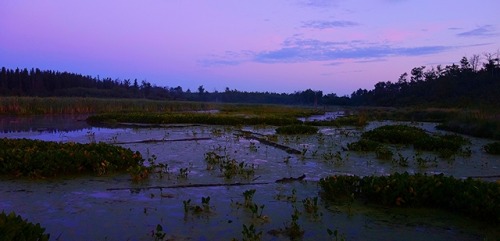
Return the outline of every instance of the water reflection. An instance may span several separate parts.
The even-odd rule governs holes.
[[[0,116],[0,131],[4,133],[17,132],[33,132],[37,131],[42,132],[65,132],[86,129],[90,129],[91,126],[85,121],[88,116],[86,115],[44,115],[42,116]]]

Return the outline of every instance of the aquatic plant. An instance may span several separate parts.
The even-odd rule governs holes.
[[[336,228],[333,232],[331,229],[327,228],[327,232],[332,241],[345,241],[346,239],[345,240],[345,236],[346,235],[342,234],[339,236],[338,230]]]
[[[35,224],[22,219],[21,215],[17,215],[13,212],[6,214],[3,210],[0,214],[0,240],[27,240],[48,241],[51,235],[45,233],[45,228],[41,227],[39,223]]]
[[[242,233],[243,237],[242,241],[260,241],[262,237],[262,231],[258,232],[256,230],[254,225],[252,224],[251,224],[248,226],[247,227],[244,223],[243,225],[243,229]]]
[[[460,212],[466,215],[477,218],[481,220],[488,220],[494,222],[500,222],[500,185],[496,183],[487,182],[476,180],[469,178],[463,180],[445,176],[443,174],[437,175],[411,174],[405,173],[402,174],[396,173],[389,176],[367,176],[362,178],[355,176],[333,176],[326,178],[320,179],[320,185],[323,191],[321,196],[327,200],[336,201],[346,201],[351,196],[355,199],[365,202],[390,206],[439,208],[455,212]]]
[[[384,146],[379,146],[379,147],[375,149],[376,158],[382,160],[390,160],[392,159],[394,154],[393,153],[388,147]]]
[[[245,207],[249,207],[253,205],[253,197],[256,191],[256,189],[251,189],[243,192],[244,199],[244,203]]]
[[[189,169],[187,168],[180,168],[179,170],[179,174],[177,176],[178,179],[187,179],[188,177]]]
[[[103,143],[96,143],[82,144],[70,142],[66,143],[24,139],[10,139],[4,138],[0,140],[0,175],[8,175],[16,177],[27,177],[36,178],[53,177],[61,175],[84,174],[92,173],[98,175],[104,175],[111,172],[124,171],[130,168],[136,168],[142,166],[144,161],[139,152],[134,152],[128,149]]]
[[[408,160],[409,158],[404,156],[400,153],[398,153],[398,157],[397,158],[393,158],[392,161],[392,162],[394,165],[398,165],[402,167],[408,167],[409,165]]]
[[[313,197],[315,198],[307,198],[303,200],[302,201],[304,208],[304,210],[308,213],[313,215],[316,216],[318,215],[319,206],[318,205],[318,197]]]
[[[155,239],[155,241],[163,241],[165,239],[166,233],[163,232],[163,227],[159,224],[157,224],[156,228],[152,232],[152,237],[156,238]]]
[[[204,214],[209,214],[211,213],[213,208],[210,205],[210,196],[206,196],[208,197],[202,197],[201,201],[201,205],[193,204],[192,205],[191,199],[185,200],[183,202],[183,207],[185,216],[189,215],[190,213],[193,214],[199,215]]]
[[[291,240],[296,240],[300,238],[304,235],[305,231],[302,228],[298,222],[298,220],[300,216],[300,212],[295,208],[294,207],[294,211],[291,216],[291,221],[289,225],[285,227],[285,233],[289,236]]]

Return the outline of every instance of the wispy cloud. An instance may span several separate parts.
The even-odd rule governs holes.
[[[436,45],[432,46],[404,47],[396,47],[385,44],[372,43],[360,41],[338,42],[334,42],[315,40],[298,40],[292,41],[289,40],[283,44],[282,48],[274,50],[257,53],[253,61],[265,63],[286,62],[298,62],[321,61],[332,61],[344,59],[353,59],[366,60],[381,59],[392,56],[418,56],[439,53],[450,49],[454,47]]]
[[[347,27],[351,27],[358,26],[359,24],[355,22],[349,21],[309,21],[303,23],[302,27],[306,28],[325,29],[332,28]]]
[[[300,4],[305,6],[314,7],[318,7],[322,8],[325,7],[334,6],[337,4],[337,0],[300,0],[299,3]]]
[[[318,61],[326,61],[331,62],[324,65],[337,65],[342,63],[341,61],[347,59],[356,60],[357,63],[362,63],[380,61],[385,61],[387,57],[400,56],[419,56],[440,53],[458,47],[437,45],[409,47],[398,47],[385,44],[361,41],[360,40],[335,42],[336,41],[324,41],[313,39],[301,39],[296,37],[292,37],[284,41],[280,48],[272,50],[256,52],[255,51],[227,52],[223,55],[219,56],[212,56],[199,62],[205,66],[228,65],[235,65],[246,62],[269,63],[294,63]]]
[[[497,36],[500,34],[494,30],[496,29],[491,25],[484,25],[479,27],[478,27],[469,31],[458,33],[457,36],[464,37],[488,37]]]

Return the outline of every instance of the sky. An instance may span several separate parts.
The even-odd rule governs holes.
[[[478,54],[484,59],[484,53],[500,54],[500,0],[438,0],[251,0],[49,0],[0,0],[0,66],[14,69],[19,68],[64,71],[103,78],[144,80],[161,87],[181,87],[195,92],[201,84],[208,91],[224,91],[227,86],[230,90],[288,93],[309,89],[320,90],[325,94],[349,95],[358,88],[371,89],[379,81],[396,81],[401,74],[415,67],[457,64],[461,58]]]

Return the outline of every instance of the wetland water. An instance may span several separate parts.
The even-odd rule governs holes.
[[[491,227],[451,213],[425,210],[415,210],[407,211],[383,208],[369,208],[355,203],[351,205],[337,205],[324,202],[319,198],[317,215],[310,214],[305,211],[302,200],[319,196],[318,179],[334,174],[383,175],[399,172],[443,173],[457,177],[500,175],[500,161],[495,157],[485,153],[480,149],[488,140],[471,138],[470,157],[457,156],[451,160],[441,160],[435,165],[424,168],[411,159],[416,152],[410,148],[394,147],[397,152],[409,158],[408,166],[404,167],[388,161],[377,160],[374,153],[359,153],[342,150],[349,143],[358,140],[363,131],[394,122],[374,122],[363,129],[321,127],[319,134],[307,136],[277,136],[276,142],[301,151],[306,154],[289,154],[282,150],[241,136],[240,130],[266,135],[274,134],[274,127],[249,127],[237,128],[221,126],[174,126],[162,128],[97,128],[88,126],[78,118],[69,120],[62,117],[62,122],[51,120],[52,125],[29,129],[23,128],[16,129],[5,123],[0,138],[27,138],[53,141],[89,143],[94,141],[112,143],[141,152],[144,158],[156,158],[156,163],[167,164],[162,176],[155,176],[144,182],[134,184],[128,174],[97,177],[92,176],[51,180],[0,180],[0,210],[13,211],[32,222],[41,224],[51,235],[51,240],[117,240],[154,240],[152,234],[159,223],[169,240],[221,240],[242,239],[243,226],[253,224],[258,232],[262,231],[262,240],[290,240],[284,235],[271,235],[268,231],[283,229],[292,222],[292,215],[295,209],[300,212],[297,222],[305,232],[302,240],[329,240],[327,229],[336,230],[348,240],[484,240],[484,234],[499,227]],[[255,173],[249,177],[236,176],[228,180],[218,169],[208,170],[204,155],[209,152],[213,152],[253,166]],[[255,188],[253,202],[263,209],[261,214],[266,218],[255,218],[251,211],[240,204],[244,202],[243,192]],[[210,197],[209,212],[185,212],[183,202],[190,200],[193,205],[201,205],[202,197]],[[412,123],[430,132],[436,132],[432,123]],[[280,178],[298,177],[305,174],[303,181],[277,182]],[[144,140],[164,140],[159,142],[135,143]],[[231,183],[255,183],[252,185],[226,185]],[[65,131],[54,131],[66,122]],[[432,156],[432,152],[420,154]],[[77,127],[68,127],[74,122]]]

